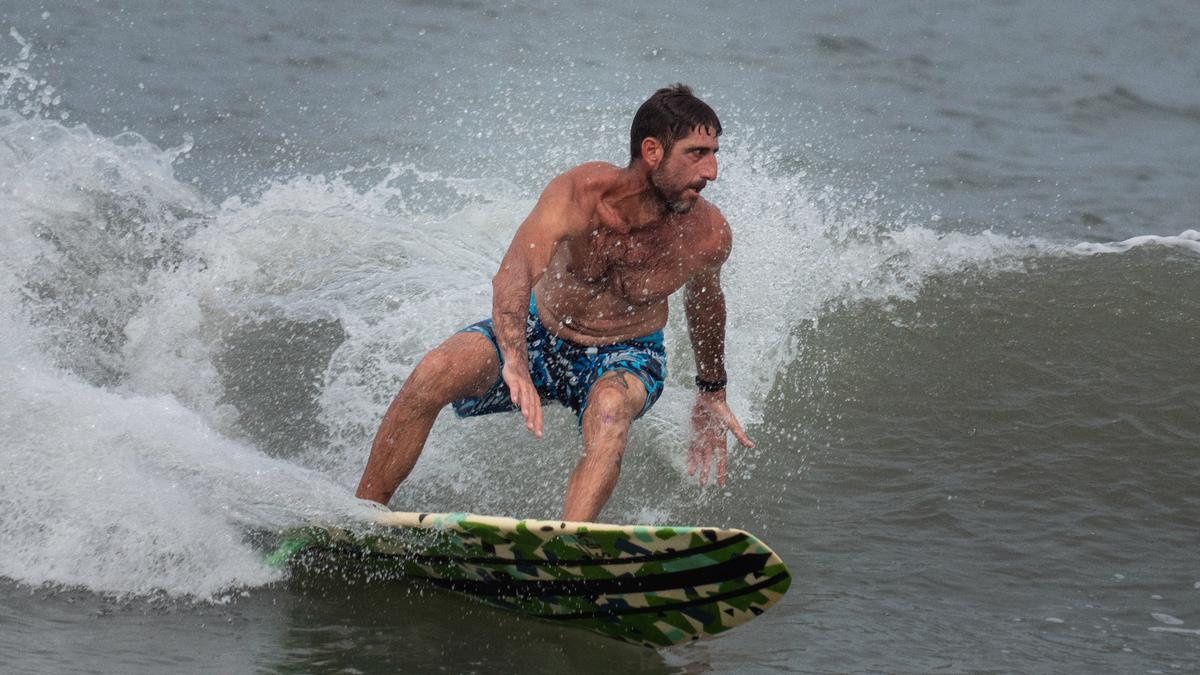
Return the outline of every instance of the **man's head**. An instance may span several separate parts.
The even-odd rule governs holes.
[[[631,162],[644,161],[650,168],[650,180],[659,197],[672,212],[683,213],[689,211],[699,198],[699,193],[708,182],[716,179],[717,138],[722,131],[719,119],[708,105],[693,95],[691,89],[683,83],[657,90],[636,112],[631,128]]]
[[[720,136],[722,129],[719,119],[710,106],[693,95],[691,88],[684,84],[679,83],[658,90],[640,106],[633,119],[631,127],[631,160],[642,159],[642,141],[648,137],[656,138],[663,147],[664,152],[669,153],[675,142],[687,136],[698,126],[708,127],[714,136]]]

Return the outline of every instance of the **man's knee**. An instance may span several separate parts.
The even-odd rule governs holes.
[[[587,411],[601,425],[629,425],[643,406],[645,399],[645,388],[637,378],[628,373],[616,371],[614,375],[605,376],[595,385],[589,395]]]
[[[443,344],[428,352],[416,366],[404,384],[399,395],[406,404],[433,411],[439,410],[454,400],[479,393],[476,389],[486,389],[497,375],[497,365],[494,359],[482,358],[472,358],[472,354],[466,354],[460,345]]]
[[[398,402],[405,406],[422,410],[427,412],[439,410],[448,403],[442,386],[448,364],[447,356],[435,349],[424,356],[405,381],[397,397]]]
[[[406,381],[427,387],[438,383],[446,379],[450,369],[454,367],[454,360],[451,354],[441,347],[437,347],[426,354],[418,363]]]

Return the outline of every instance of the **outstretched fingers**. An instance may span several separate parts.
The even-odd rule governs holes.
[[[728,451],[726,444],[723,442],[717,447],[717,464],[716,473],[718,485],[723,486],[726,484],[726,478]]]
[[[711,460],[714,447],[713,441],[716,440],[707,434],[704,442],[701,446],[701,458],[699,468],[699,484],[703,486],[707,483],[712,464]]]
[[[688,475],[698,475],[699,482],[702,486],[707,482],[713,447],[720,442],[720,437],[713,437],[715,429],[702,426],[702,422],[698,424],[694,421],[694,426],[688,449]]]
[[[743,447],[750,449],[754,448],[754,443],[745,432],[729,408],[725,406],[723,411],[724,415],[723,422],[724,426],[729,430]]]

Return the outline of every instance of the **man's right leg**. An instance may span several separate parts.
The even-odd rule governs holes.
[[[386,505],[399,484],[409,475],[421,453],[430,430],[440,410],[451,402],[462,398],[482,396],[499,378],[499,360],[494,346],[486,336],[477,332],[459,332],[425,355],[405,382],[389,407],[374,441],[370,455],[355,496]]]

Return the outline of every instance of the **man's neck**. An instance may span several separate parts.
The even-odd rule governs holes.
[[[635,160],[631,165],[623,169],[617,182],[609,192],[607,202],[629,223],[631,231],[662,222],[668,213],[667,206],[659,196],[650,179],[649,169],[641,161]]]

